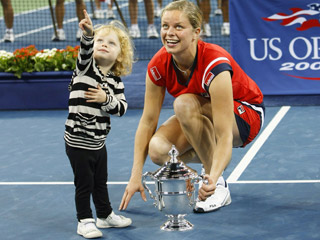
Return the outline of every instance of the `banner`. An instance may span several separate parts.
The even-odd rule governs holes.
[[[273,95],[320,94],[320,3],[315,0],[272,0],[268,1],[264,0],[230,0],[229,4],[231,51],[232,55],[249,76],[255,80],[265,95]]]

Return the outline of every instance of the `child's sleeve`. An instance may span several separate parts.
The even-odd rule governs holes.
[[[88,69],[93,60],[93,50],[94,38],[92,37],[87,36],[83,35],[81,38],[80,45],[76,66],[77,74],[79,75],[83,75]]]
[[[112,82],[108,84],[109,89],[110,88],[109,92],[108,90],[106,91],[107,95],[107,101],[104,103],[102,103],[101,109],[106,112],[112,115],[120,116],[124,115],[128,107],[128,104],[125,97],[124,90],[124,85],[120,78],[115,77]]]

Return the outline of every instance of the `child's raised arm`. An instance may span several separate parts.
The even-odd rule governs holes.
[[[84,35],[89,36],[93,36],[93,25],[90,17],[86,10],[83,10],[85,17],[85,18],[80,21],[79,24],[79,28],[83,31]]]

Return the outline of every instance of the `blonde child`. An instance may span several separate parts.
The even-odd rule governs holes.
[[[128,74],[132,71],[133,55],[133,47],[132,42],[124,26],[116,20],[107,25],[103,25],[98,28],[94,29],[88,13],[84,10],[85,18],[78,24],[83,33],[80,43],[80,50],[76,67],[69,88],[70,93],[69,102],[69,114],[65,126],[65,132],[66,152],[74,173],[75,195],[75,200],[78,222],[77,233],[86,238],[97,238],[102,236],[102,232],[96,228],[127,227],[132,223],[131,219],[115,214],[112,209],[109,199],[107,185],[107,152],[105,144],[105,140],[110,129],[110,114],[118,116],[124,115],[127,109],[127,104],[124,92],[124,86],[120,77]],[[91,194],[96,211],[97,221],[93,218],[90,202]]]

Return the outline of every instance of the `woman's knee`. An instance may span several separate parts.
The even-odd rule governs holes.
[[[180,119],[180,118],[192,113],[195,107],[195,105],[193,99],[193,95],[191,94],[184,94],[179,96],[175,99],[175,100],[173,105],[176,116]]]
[[[200,113],[201,115],[201,106],[198,100],[195,95],[191,94],[183,94],[176,98],[174,102],[174,108],[175,114],[181,125],[185,125],[186,126],[192,123],[193,122],[195,117],[199,116]]]
[[[170,144],[168,144],[166,140],[160,137],[152,137],[152,138],[149,143],[149,150],[148,154],[151,160],[156,164],[161,166],[162,165],[167,161],[168,161],[169,157],[168,153],[170,149]]]

